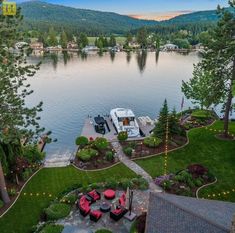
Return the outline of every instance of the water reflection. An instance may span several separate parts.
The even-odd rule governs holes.
[[[137,54],[137,61],[140,72],[143,73],[145,69],[146,65],[147,55],[147,51],[145,50],[140,50],[142,51],[138,51]]]
[[[110,56],[112,63],[114,61],[115,57],[115,52],[114,51],[110,51]]]
[[[156,51],[155,55],[155,59],[157,65],[158,64],[159,58],[159,51]]]
[[[86,52],[82,52],[81,51],[80,56],[82,60],[87,60],[87,53]]]
[[[131,53],[132,52],[128,51],[126,53],[126,58],[128,65],[130,63],[131,57]]]
[[[69,53],[66,51],[63,52],[63,57],[64,65],[68,65],[67,64],[70,59],[71,58]]]
[[[103,55],[104,54],[102,49],[101,48],[98,52],[99,57],[102,57]]]
[[[52,53],[50,53],[50,57],[52,61],[53,68],[56,70],[57,69],[58,59],[58,53],[54,52]]]

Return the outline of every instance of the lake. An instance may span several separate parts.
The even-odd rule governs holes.
[[[43,59],[41,67],[35,76],[30,81],[34,93],[29,97],[28,102],[29,105],[35,104],[42,100],[44,102],[43,111],[40,115],[41,117],[41,125],[47,129],[52,131],[52,136],[59,141],[47,145],[45,149],[49,157],[59,154],[68,154],[74,152],[76,149],[74,141],[76,137],[80,135],[84,121],[88,114],[94,116],[100,114],[108,114],[111,109],[117,107],[131,108],[137,116],[149,116],[154,119],[158,116],[159,111],[166,97],[171,110],[174,106],[179,111],[182,99],[181,86],[182,80],[187,80],[192,77],[193,65],[197,63],[200,59],[197,53],[194,52],[184,55],[172,52],[168,53],[164,52],[157,54],[155,52],[131,53],[120,52],[115,54],[106,53],[100,54],[93,53],[85,55],[71,54],[49,55],[43,58],[34,56],[31,57],[31,61],[35,62]],[[190,102],[185,100],[184,108],[191,106]]]

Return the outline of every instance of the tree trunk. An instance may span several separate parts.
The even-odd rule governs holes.
[[[5,179],[2,167],[1,160],[0,162],[0,191],[2,199],[4,203],[9,203],[10,201],[9,195],[8,195],[6,187]]]
[[[233,84],[235,80],[235,57],[233,60],[233,68],[232,75],[231,84],[227,100],[225,109],[224,122],[224,136],[227,137],[228,137],[228,131],[229,119],[229,115],[231,108],[233,96],[232,93]]]

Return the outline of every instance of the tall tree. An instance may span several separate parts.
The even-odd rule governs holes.
[[[154,135],[157,137],[164,139],[166,135],[166,130],[167,122],[169,113],[167,101],[165,98],[163,105],[163,106],[160,111],[158,120],[153,131]]]
[[[52,27],[49,29],[48,38],[49,36],[48,40],[48,44],[51,46],[57,46],[58,45],[57,36],[56,38],[56,33],[53,27]]]
[[[116,46],[116,39],[114,35],[111,35],[109,41],[109,46],[113,47]]]
[[[235,12],[235,0],[228,2],[233,10],[231,11],[218,7],[218,12],[220,19],[214,29],[210,31],[210,39],[206,42],[204,42],[205,50],[202,61],[198,64],[203,70],[202,74],[208,74],[212,77],[210,85],[210,89],[208,93],[210,93],[208,102],[212,101],[214,105],[218,104],[218,99],[224,106],[224,136],[227,137],[228,135],[228,128],[230,111],[232,110],[233,89],[233,85],[235,81]]]
[[[212,104],[216,104],[220,103],[220,95],[214,95],[214,93],[210,91],[213,87],[213,78],[209,72],[203,69],[203,67],[199,64],[195,66],[194,65],[193,76],[188,82],[182,81],[182,88],[181,86],[182,91],[186,97],[187,99],[191,99],[193,104],[199,104],[201,109],[205,108],[208,109]]]
[[[79,37],[77,39],[78,47],[81,49],[85,47],[89,44],[88,38],[86,34],[87,33],[82,33],[84,32],[80,33]]]
[[[21,153],[21,145],[20,140],[26,138],[31,142],[37,140],[38,135],[43,132],[44,129],[40,128],[38,122],[39,118],[37,113],[42,110],[42,103],[40,103],[36,106],[31,108],[26,107],[25,98],[33,92],[30,88],[30,86],[27,82],[27,78],[33,76],[38,69],[40,64],[36,65],[27,64],[27,48],[25,47],[19,50],[19,53],[15,54],[12,49],[17,41],[21,40],[22,36],[18,29],[22,22],[22,17],[18,8],[16,16],[4,16],[0,15],[0,95],[0,144],[1,150],[0,161],[0,192],[4,202],[8,203],[9,199],[7,193],[3,172],[2,164],[7,164],[6,161],[13,162],[16,157]]]
[[[60,36],[60,43],[63,49],[66,49],[67,47],[68,40],[67,35],[64,30],[63,30]]]
[[[126,36],[125,44],[128,46],[130,42],[131,43],[133,41],[133,37],[131,33],[129,31]]]
[[[138,43],[139,43],[141,48],[143,49],[147,47],[147,35],[148,37],[147,31],[145,27],[143,27],[138,30],[136,38]]]

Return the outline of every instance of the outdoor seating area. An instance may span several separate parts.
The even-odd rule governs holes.
[[[109,229],[111,232],[116,233],[116,232],[129,233],[133,221],[130,221],[127,217],[129,214],[127,206],[129,197],[128,196],[126,190],[120,189],[114,189],[115,195],[114,199],[106,199],[104,195],[105,191],[113,189],[99,190],[100,195],[100,199],[98,199],[92,203],[87,198],[89,193],[98,192],[97,190],[93,190],[88,193],[79,193],[80,195],[77,201],[77,208],[73,208],[70,214],[65,218],[59,220],[55,223],[64,226],[64,232],[74,232],[78,231],[85,232],[96,232],[96,230],[104,228]],[[141,215],[144,212],[146,212],[148,204],[149,190],[142,191],[140,190],[133,190],[134,194],[132,205],[132,212],[137,216]],[[81,199],[83,202],[85,197],[88,209],[88,213],[84,216],[81,212],[80,207]]]
[[[103,197],[104,199],[99,208],[94,209],[92,208],[92,204],[99,200],[101,200],[101,193],[96,190],[93,190],[81,196],[79,200],[77,202],[77,206],[82,216],[85,217],[89,214],[90,218],[92,221],[96,222],[102,217],[102,213],[110,212],[110,218],[116,221],[120,220],[128,211],[126,207],[126,194],[124,191],[118,200],[118,203],[116,203],[114,208],[112,211],[111,204],[104,200],[112,200],[116,197],[116,193],[113,189],[108,189],[103,192]]]

